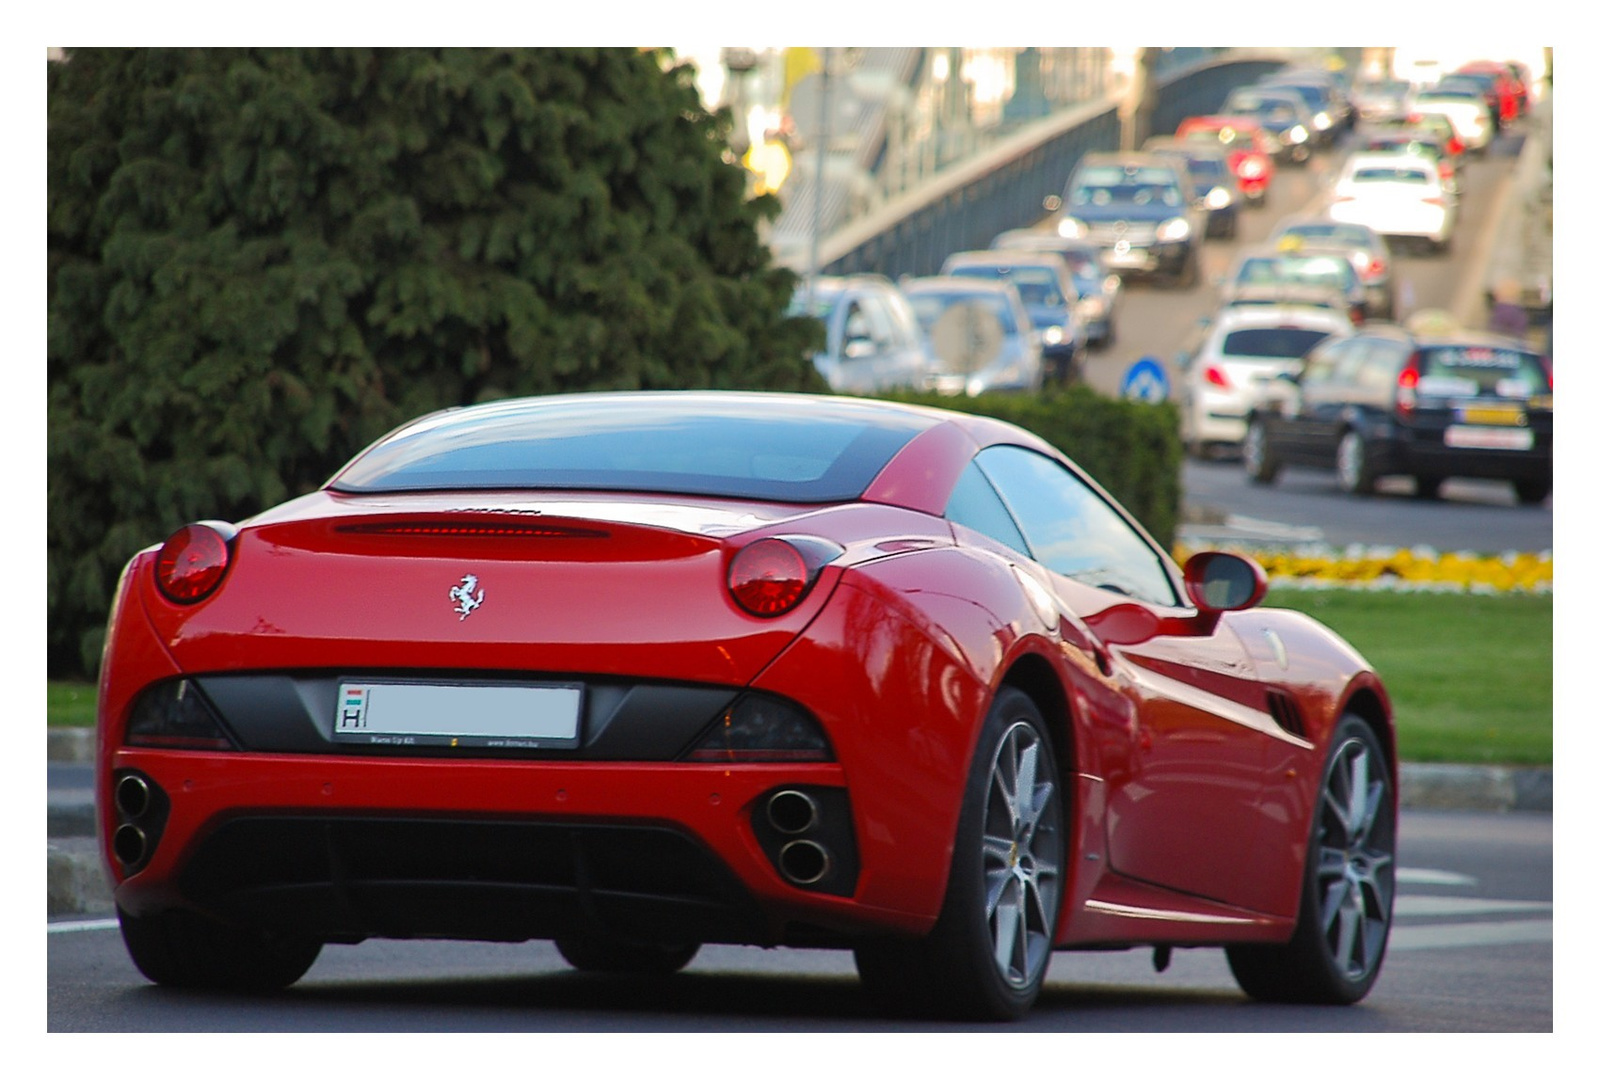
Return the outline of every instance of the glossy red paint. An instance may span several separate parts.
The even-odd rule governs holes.
[[[984,720],[1002,686],[1021,688],[1041,712],[1057,758],[1067,819],[1057,946],[1285,942],[1294,928],[1329,733],[1346,711],[1369,718],[1394,761],[1389,701],[1369,664],[1305,615],[1257,607],[1265,576],[1227,611],[1185,598],[1183,573],[1159,552],[1176,607],[1149,603],[1060,574],[943,514],[952,491],[981,447],[1016,444],[1071,464],[1035,436],[981,417],[948,414],[910,440],[853,502],[814,505],[611,492],[341,494],[330,489],[240,523],[221,588],[197,604],[176,604],[157,588],[154,548],[135,556],[125,573],[110,623],[100,694],[98,784],[102,837],[118,906],[134,916],[205,903],[190,891],[183,874],[228,822],[241,818],[386,818],[668,827],[710,853],[760,912],[760,931],[730,931],[730,941],[848,944],[861,936],[932,931],[945,905],[963,800]],[[221,753],[130,747],[123,741],[139,693],[167,679],[286,672],[301,678],[397,673],[417,678],[621,679],[690,687],[746,688],[800,704],[825,733],[834,760],[704,765],[683,760],[588,760],[554,751],[520,756],[354,753],[321,735],[320,750],[240,749]],[[762,800],[786,785],[847,796],[856,876],[842,893],[808,889],[784,877],[763,845]],[[837,552],[794,609],[768,619],[741,610],[727,587],[730,561],[765,536],[817,538]],[[111,849],[118,822],[110,787],[125,769],[149,777],[171,803],[150,858],[131,873]],[[451,590],[467,577],[478,603],[462,613]],[[1205,557],[1191,567],[1188,592],[1197,601],[1209,595],[1198,583]]]

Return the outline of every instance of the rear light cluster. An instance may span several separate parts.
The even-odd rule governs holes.
[[[838,544],[812,537],[764,537],[740,549],[730,561],[727,576],[728,590],[739,607],[750,614],[764,618],[777,617],[794,609],[809,592],[822,568],[844,552]]]
[[[213,710],[196,685],[186,679],[175,679],[154,684],[140,693],[131,708],[124,736],[126,745],[166,749],[228,750],[235,748]]]
[[[1417,401],[1417,389],[1420,379],[1420,354],[1414,353],[1400,372],[1397,379],[1396,404],[1396,412],[1402,418],[1409,418],[1414,414]]]
[[[687,753],[686,759],[695,762],[824,762],[834,760],[831,747],[818,721],[798,705],[774,696],[747,692],[725,710]]]
[[[215,521],[205,521],[184,526],[171,535],[162,546],[158,554],[155,569],[156,584],[163,595],[174,602],[182,604],[197,603],[215,592],[226,574],[231,560],[231,542],[238,531],[231,524]]]

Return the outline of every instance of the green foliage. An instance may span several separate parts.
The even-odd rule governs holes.
[[[1346,589],[1300,589],[1273,587],[1265,603],[1304,611],[1336,631],[1361,653],[1384,680],[1393,706],[1400,759],[1433,762],[1549,765],[1553,758],[1553,596],[1546,594],[1417,593]]]
[[[981,395],[975,398],[901,394],[887,395],[897,400],[990,416],[1026,428],[1063,452],[1091,475],[1141,523],[1159,543],[1172,547],[1180,517],[1182,452],[1176,408],[1169,403],[1156,404],[1107,398],[1084,386],[1075,385],[1062,390],[1049,389],[1039,395]]]
[[[48,71],[49,666],[52,672],[92,671],[117,571],[134,552],[192,519],[244,517],[321,484],[343,461],[399,422],[435,409],[502,397],[599,389],[672,388],[823,389],[808,359],[820,335],[816,323],[784,316],[795,278],[772,264],[757,229],[778,210],[774,198],[744,199],[744,174],[727,155],[728,115],[705,112],[686,66],[664,70],[657,56],[630,49],[137,50],[75,50]]]

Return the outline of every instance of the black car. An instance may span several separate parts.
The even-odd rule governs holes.
[[[1287,87],[1250,86],[1237,88],[1230,93],[1219,112],[1226,115],[1242,116],[1254,119],[1279,141],[1279,160],[1302,165],[1308,162],[1319,139],[1310,110],[1297,92]]]
[[[1086,239],[1069,239],[1054,231],[1032,228],[1006,230],[995,237],[991,244],[991,249],[1051,252],[1058,255],[1066,261],[1078,292],[1077,316],[1085,331],[1088,343],[1093,346],[1106,346],[1114,342],[1116,334],[1116,315],[1121,289],[1121,278],[1103,267],[1101,250]]]
[[[1475,331],[1419,336],[1396,326],[1372,326],[1346,339],[1327,341],[1309,353],[1299,376],[1279,380],[1249,412],[1242,453],[1247,476],[1256,483],[1272,484],[1284,465],[1332,469],[1346,492],[1369,495],[1380,476],[1413,476],[1418,498],[1436,498],[1442,480],[1452,477],[1510,480],[1521,504],[1540,504],[1552,489],[1553,390],[1548,360],[1510,339]]]
[[[1239,211],[1244,199],[1230,164],[1228,152],[1216,146],[1162,136],[1146,140],[1145,151],[1171,156],[1183,162],[1189,173],[1197,194],[1203,201],[1208,211],[1206,233],[1208,237],[1233,238],[1237,235]]]
[[[1131,153],[1087,153],[1080,161],[1067,185],[1057,231],[1068,238],[1086,238],[1101,248],[1103,265],[1121,274],[1160,275],[1188,288],[1198,282],[1199,249],[1204,237],[1207,211],[1182,163],[1159,154]]]

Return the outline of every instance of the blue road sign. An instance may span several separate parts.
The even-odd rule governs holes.
[[[1165,401],[1169,394],[1169,384],[1163,367],[1155,357],[1147,356],[1132,364],[1124,375],[1119,391],[1123,398],[1140,400],[1153,403]]]

